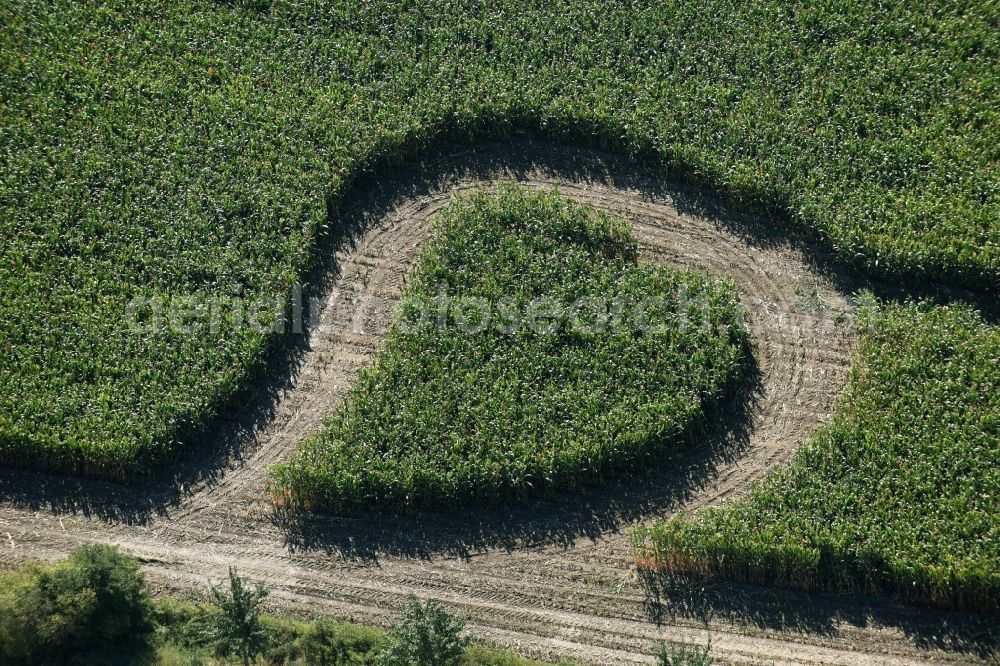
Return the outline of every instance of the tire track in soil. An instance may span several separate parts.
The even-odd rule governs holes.
[[[962,622],[960,615],[880,603],[849,612],[827,597],[785,591],[747,592],[748,606],[770,604],[792,619],[746,622],[747,611],[707,619],[681,613],[658,625],[650,621],[646,593],[635,574],[622,530],[634,521],[659,519],[677,510],[708,505],[743,492],[749,483],[788,458],[800,441],[828,416],[846,380],[856,343],[853,308],[846,294],[812,265],[816,252],[793,247],[752,216],[733,215],[690,189],[668,184],[657,172],[604,153],[525,141],[463,149],[396,170],[351,200],[338,219],[356,232],[337,250],[323,308],[292,382],[279,398],[270,421],[256,433],[256,447],[215,482],[203,484],[165,514],[136,525],[9,503],[0,508],[3,561],[60,557],[82,542],[112,542],[142,558],[151,583],[161,590],[187,595],[223,578],[230,563],[271,587],[271,605],[302,614],[324,614],[384,626],[409,593],[440,600],[470,616],[469,628],[491,643],[540,658],[568,657],[595,664],[646,663],[656,640],[706,642],[710,634],[715,657],[736,663],[902,664],[972,660],[973,654],[931,648],[918,638],[943,622]],[[760,382],[738,426],[709,431],[706,449],[678,459],[674,470],[645,477],[629,488],[623,483],[522,509],[465,516],[322,518],[289,533],[273,521],[262,496],[268,464],[288,459],[301,439],[317,431],[346,394],[358,370],[369,363],[435,214],[457,194],[494,186],[507,179],[531,188],[558,188],[563,195],[634,222],[643,260],[733,276],[749,316]],[[798,618],[794,609],[805,604],[819,613]]]

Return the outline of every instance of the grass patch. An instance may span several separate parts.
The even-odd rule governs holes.
[[[261,621],[267,637],[268,647],[253,663],[269,666],[314,666],[325,664],[332,666],[374,666],[384,663],[382,655],[386,642],[386,631],[378,628],[336,622],[327,618],[310,621],[285,616],[263,615]],[[241,663],[235,656],[222,656],[208,637],[217,609],[212,605],[167,598],[157,598],[152,603],[152,615],[157,627],[153,640],[154,648],[143,663],[153,666],[188,666],[199,663],[219,666]],[[521,657],[513,653],[474,643],[466,648],[456,663],[462,666],[540,666],[547,663]],[[558,662],[562,666],[571,666],[571,662]]]
[[[372,162],[413,154],[441,137],[502,136],[521,130],[653,157],[672,171],[774,213],[779,223],[822,238],[845,261],[914,281],[941,281],[994,291],[1000,283],[1000,195],[998,94],[1000,37],[992,2],[786,2],[775,0],[611,4],[592,1],[413,4],[393,2],[248,1],[56,2],[13,0],[0,8],[0,238],[0,462],[127,479],[155,469],[245,384],[272,336],[243,325],[224,307],[213,329],[205,303],[236,297],[254,305],[284,293],[309,264],[315,234],[327,221],[327,209]],[[191,299],[193,333],[157,328],[134,335],[122,323],[134,298]]]
[[[534,194],[509,186],[496,194],[457,199],[442,211],[408,283],[401,307],[373,366],[361,372],[342,409],[330,418],[321,434],[303,443],[295,459],[273,469],[279,492],[287,492],[296,503],[327,511],[389,510],[518,499],[595,482],[636,466],[681,444],[702,422],[704,411],[742,376],[748,336],[733,282],[638,263],[630,225],[549,192]]]
[[[225,609],[213,604],[149,596],[138,561],[104,544],[81,547],[67,558],[51,564],[28,563],[15,570],[0,571],[0,662],[10,666],[39,666],[88,664],[168,666],[221,665],[245,663],[219,631]],[[420,604],[414,599],[391,631],[340,622],[324,617],[312,621],[262,614],[253,629],[259,639],[253,652],[246,655],[249,663],[270,666],[398,666],[392,655],[402,653],[411,658],[406,663],[418,666],[533,666],[542,664],[501,650],[490,649],[466,637],[449,642],[465,621],[432,602]],[[439,646],[453,644],[455,649],[442,651]],[[444,626],[452,627],[451,634],[442,630]]]
[[[976,312],[964,306],[926,307],[893,305],[867,314],[865,335],[847,389],[830,424],[819,431],[790,464],[754,487],[747,498],[633,531],[636,556],[641,566],[668,573],[868,594],[890,593],[915,602],[992,612],[1000,612],[1000,391],[1000,330],[983,322]]]

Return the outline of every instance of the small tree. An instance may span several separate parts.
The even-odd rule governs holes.
[[[379,654],[376,663],[380,666],[454,666],[458,664],[470,641],[459,636],[465,625],[464,618],[453,616],[437,603],[429,600],[424,606],[411,594],[408,607],[400,623],[387,633],[385,646]]]
[[[213,633],[225,651],[236,653],[246,666],[262,651],[266,643],[266,634],[260,623],[260,604],[269,592],[262,584],[251,589],[245,586],[235,567],[229,567],[229,591],[224,592],[212,586],[212,593],[215,602],[221,610],[216,621]]]

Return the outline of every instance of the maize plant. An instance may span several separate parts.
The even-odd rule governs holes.
[[[832,421],[807,442],[790,465],[760,482],[745,499],[632,530],[633,550],[640,567],[655,572],[865,594],[890,593],[913,602],[1000,613],[1000,331],[967,306],[892,305],[871,313],[846,393],[842,396]]]
[[[452,139],[501,138],[524,133],[641,156],[660,168],[766,214],[777,232],[818,238],[843,263],[914,285],[947,284],[996,293],[1000,285],[999,42],[994,1],[786,3],[778,0],[616,3],[589,0],[405,3],[384,0],[215,2],[211,0],[46,2],[7,0],[0,4],[0,463],[133,479],[157,468],[231,402],[277,340],[228,320],[181,334],[154,328],[136,334],[121,323],[135,299],[255,299],[285,292],[314,265],[319,238],[356,182],[373,182],[372,165],[396,164]]]
[[[362,371],[343,407],[331,416],[323,432],[303,443],[295,459],[273,469],[279,492],[312,509],[336,512],[460,506],[468,502],[514,501],[596,482],[637,468],[686,443],[703,422],[706,406],[722,398],[742,378],[748,341],[743,312],[732,281],[638,264],[630,224],[561,198],[556,191],[531,194],[510,185],[495,193],[457,199],[439,215],[431,238],[410,278],[399,314],[371,368]]]

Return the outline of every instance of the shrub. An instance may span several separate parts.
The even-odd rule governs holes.
[[[67,559],[54,565],[29,565],[16,572],[3,574],[0,595],[0,663],[19,664],[60,663],[87,663],[100,654],[120,651],[131,644],[142,642],[151,629],[148,594],[136,561],[108,545],[82,546]]]
[[[302,637],[301,644],[301,650],[306,663],[318,666],[337,666],[350,663],[353,651],[350,644],[341,634],[340,627],[328,618],[321,618],[310,625]]]
[[[457,666],[470,643],[470,639],[459,636],[464,625],[464,619],[451,615],[440,604],[431,600],[422,605],[415,596],[411,596],[408,606],[400,623],[386,634],[384,646],[376,658],[376,663],[380,666]]]
[[[661,642],[658,647],[656,666],[711,666],[714,662],[710,655],[711,649],[710,643],[703,648],[691,645],[672,643],[668,646]]]

